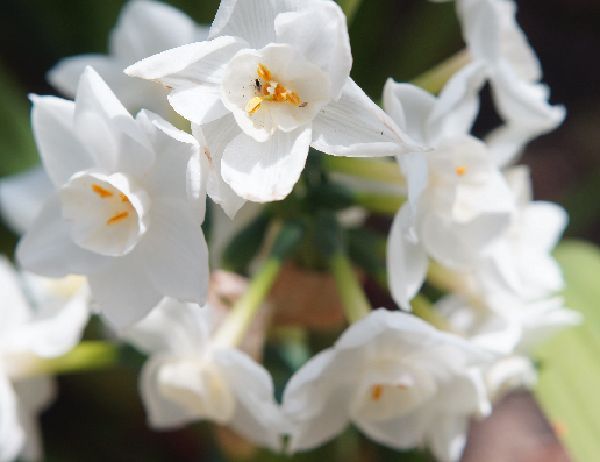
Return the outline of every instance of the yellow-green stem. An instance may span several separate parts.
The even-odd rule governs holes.
[[[65,355],[55,358],[40,360],[38,374],[61,374],[100,369],[108,368],[114,366],[118,363],[120,355],[118,345],[101,341],[86,341],[82,342]]]
[[[331,259],[330,264],[336,284],[347,317],[350,323],[354,323],[364,317],[371,311],[371,307],[366,297],[361,285],[349,259],[343,252],[339,251]]]
[[[399,208],[406,202],[407,198],[392,194],[384,194],[364,192],[355,192],[355,199],[358,204],[366,208],[370,212],[382,214],[393,215],[398,212]]]
[[[443,317],[434,309],[429,301],[423,295],[417,295],[412,299],[411,304],[413,312],[415,315],[431,324],[439,330],[448,331],[452,330],[447,320]]]
[[[414,79],[411,83],[422,88],[428,92],[436,94],[440,92],[451,77],[469,63],[471,59],[467,50],[461,50],[461,51],[452,56],[433,68]]]
[[[396,185],[405,185],[405,179],[399,168],[398,164],[392,160],[387,160],[370,158],[342,157],[329,155],[323,157],[322,164],[327,170],[361,178]]]
[[[234,347],[239,344],[249,327],[257,312],[270,290],[281,268],[281,259],[274,257],[270,257],[264,264],[257,275],[253,278],[247,291],[235,304],[231,312],[217,332],[214,339],[215,343],[222,346]]]

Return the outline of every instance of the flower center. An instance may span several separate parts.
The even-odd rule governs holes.
[[[258,78],[256,78],[255,85],[257,96],[253,97],[247,104],[245,108],[246,112],[251,115],[257,112],[264,101],[268,101],[282,103],[287,103],[297,107],[304,107],[308,104],[302,101],[297,93],[289,90],[283,85],[275,80],[270,70],[263,64],[259,63],[257,67],[257,74]]]
[[[90,171],[78,173],[72,177],[68,184],[61,189],[60,193],[63,210],[63,215],[69,223],[72,239],[81,247],[99,254],[109,256],[121,256],[132,250],[141,236],[146,232],[146,220],[144,212],[149,204],[146,194],[134,186],[131,180],[124,175],[119,173],[108,176]]]
[[[455,168],[455,172],[457,176],[461,177],[465,175],[467,171],[467,167],[465,166],[459,166]]]

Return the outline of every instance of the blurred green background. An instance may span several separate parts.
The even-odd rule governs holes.
[[[561,202],[568,210],[572,220],[566,235],[600,243],[600,99],[598,50],[600,46],[600,3],[596,0],[547,0],[543,2],[518,1],[518,18],[541,60],[554,103],[565,104],[568,110],[568,119],[560,129],[533,142],[528,148],[523,161],[532,168],[536,198]],[[224,461],[254,454],[254,460],[266,461],[286,459],[253,451],[231,436],[204,424],[174,432],[153,433],[145,427],[143,411],[137,395],[135,368],[123,367],[115,370],[61,378],[58,400],[42,419],[48,461]],[[0,20],[0,176],[7,176],[37,164],[37,156],[30,129],[28,93],[54,93],[45,80],[46,73],[60,58],[85,53],[106,51],[107,37],[123,5],[124,0],[2,0]],[[453,3],[431,3],[424,0],[345,0],[346,6],[356,6],[350,29],[354,60],[353,77],[373,99],[379,99],[386,78],[410,80],[460,49],[462,43]],[[295,457],[294,460],[329,460],[352,461],[400,460],[399,454],[368,443],[350,430],[338,441],[317,452]],[[218,0],[171,0],[167,2],[183,10],[200,23],[210,23],[218,4]],[[483,109],[475,130],[482,134],[498,121],[485,93]],[[290,372],[289,365],[275,352],[266,351],[276,379],[282,384]],[[0,224],[0,249],[11,255],[17,237]],[[137,365],[141,359],[132,354],[131,362]],[[424,460],[415,454],[414,460]]]

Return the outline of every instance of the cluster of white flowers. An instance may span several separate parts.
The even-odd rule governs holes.
[[[536,375],[529,356],[534,346],[552,331],[580,321],[556,296],[563,286],[560,270],[550,254],[566,224],[566,213],[555,204],[532,201],[528,169],[513,165],[526,142],[562,123],[564,109],[549,105],[538,62],[516,20],[513,0],[456,0],[467,47],[465,65],[448,80],[437,96],[413,85],[387,81],[381,110],[349,76],[352,62],[346,19],[340,7],[332,0],[222,0],[210,29],[199,26],[181,12],[151,0],[130,0],[109,40],[110,55],[69,57],[49,72],[50,81],[73,101],[50,96],[32,96],[32,125],[44,169],[0,182],[0,205],[9,223],[24,235],[17,249],[17,262],[26,270],[54,280],[16,274],[7,261],[1,261],[3,323],[0,327],[0,462],[37,455],[25,441],[34,438],[32,413],[46,403],[46,391],[30,394],[29,386],[48,388],[44,358],[61,356],[77,344],[89,308],[103,316],[119,336],[150,356],[141,374],[141,395],[152,427],[171,428],[204,418],[227,425],[258,445],[289,452],[311,449],[338,435],[351,422],[374,441],[399,449],[428,447],[441,462],[459,460],[470,418],[488,414],[495,399],[508,388],[532,383]],[[245,202],[285,201],[300,179],[311,148],[336,157],[393,157],[397,162],[376,161],[403,177],[406,201],[395,216],[387,243],[387,274],[390,291],[400,310],[352,311],[351,324],[334,345],[314,356],[289,379],[280,405],[276,400],[271,375],[240,343],[270,285],[252,289],[225,319],[208,303],[209,253],[202,229],[208,196],[233,220]],[[503,125],[481,140],[471,134],[483,85],[489,82]],[[419,292],[425,280],[443,290],[446,296],[430,304]],[[258,279],[273,281],[282,258],[273,258]],[[352,306],[352,291],[340,297]]]

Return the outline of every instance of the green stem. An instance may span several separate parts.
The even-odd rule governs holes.
[[[354,16],[360,5],[362,0],[338,0],[340,5],[347,17],[348,25],[352,22]]]
[[[371,311],[371,307],[359,282],[356,274],[348,258],[342,251],[339,251],[331,258],[330,263],[334,278],[348,319],[350,323],[354,323],[364,317]]]
[[[435,94],[440,92],[451,77],[469,63],[471,59],[467,50],[462,50],[433,68],[414,79],[411,83],[424,89],[431,93]]]
[[[247,291],[235,304],[227,318],[216,333],[214,339],[216,344],[229,347],[236,346],[240,343],[253,320],[258,310],[267,296],[281,269],[283,262],[300,241],[303,234],[302,228],[294,223],[286,223],[281,228],[271,248],[269,257],[260,270],[253,278]]]
[[[341,173],[370,180],[396,185],[403,185],[407,182],[401,172],[397,163],[391,160],[387,160],[370,158],[344,157],[325,155],[322,160],[322,165],[329,171]]]
[[[446,331],[450,331],[452,330],[447,320],[434,309],[429,301],[423,295],[417,295],[412,299],[411,304],[413,312],[415,315],[429,323],[440,330]]]
[[[120,356],[120,349],[119,345],[109,343],[101,341],[85,341],[82,342],[65,355],[55,358],[41,360],[39,369],[39,373],[44,374],[61,374],[92,370],[103,369],[112,367],[118,364]]]
[[[396,214],[402,205],[406,202],[407,198],[392,194],[384,194],[364,192],[356,192],[354,196],[357,204],[362,206],[371,212],[381,214],[392,215]]]

